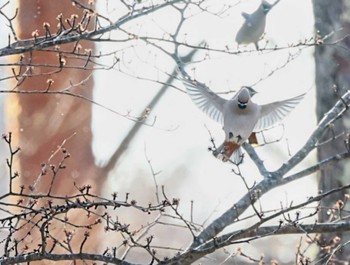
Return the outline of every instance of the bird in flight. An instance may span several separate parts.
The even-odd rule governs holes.
[[[189,95],[195,104],[205,113],[214,120],[222,125],[225,135],[225,139],[222,145],[217,148],[213,153],[216,157],[220,158],[225,162],[231,159],[236,164],[240,164],[243,159],[243,154],[240,146],[246,141],[257,144],[255,133],[269,128],[279,122],[289,114],[299,103],[304,98],[305,93],[292,98],[263,105],[256,104],[251,99],[257,92],[250,87],[244,86],[230,99],[225,99],[216,94],[205,85],[196,81],[183,76],[182,81]]]
[[[235,39],[238,45],[243,44],[247,44],[254,43],[257,50],[259,49],[258,42],[265,31],[266,21],[266,17],[269,12],[280,0],[278,0],[273,4],[268,3],[264,0],[262,1],[258,8],[251,14],[246,13],[242,11],[242,15],[244,19],[244,23],[243,24],[237,33]]]

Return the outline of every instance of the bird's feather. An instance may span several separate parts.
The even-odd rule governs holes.
[[[255,126],[253,131],[258,132],[271,127],[282,120],[284,118],[298,105],[300,101],[304,98],[305,94],[301,94],[301,95],[288,99],[281,101],[279,101],[264,105],[261,106],[261,110],[260,117]]]
[[[249,20],[251,15],[252,14],[245,13],[247,12],[242,12],[241,14],[245,20]]]
[[[194,103],[205,113],[214,120],[223,125],[224,120],[223,113],[223,108],[227,101],[227,100],[219,96],[209,89],[205,84],[192,80],[186,78],[182,78],[182,81],[186,88],[187,92],[190,96]]]
[[[227,141],[224,142],[224,143],[220,145],[217,149],[213,151],[213,155],[224,162],[226,162],[230,159],[234,163],[237,165],[243,162],[243,154],[242,150],[239,145],[233,142]]]

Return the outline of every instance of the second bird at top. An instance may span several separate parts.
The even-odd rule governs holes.
[[[281,0],[277,0],[273,5],[264,0],[262,0],[260,5],[254,13],[250,14],[243,12],[241,13],[245,20],[243,24],[237,33],[235,40],[239,44],[237,45],[243,44],[247,44],[254,43],[257,50],[259,49],[258,42],[265,31],[266,21],[266,17],[268,13],[272,8],[276,4]]]

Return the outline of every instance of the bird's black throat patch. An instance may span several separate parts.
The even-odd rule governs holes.
[[[243,109],[247,107],[247,102],[242,102],[238,101],[238,107],[241,109]]]

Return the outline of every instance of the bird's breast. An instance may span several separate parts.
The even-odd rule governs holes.
[[[224,128],[225,136],[226,140],[233,141],[240,144],[247,140],[251,134],[257,122],[258,118],[258,108],[255,107],[255,105],[251,105],[245,109],[239,109],[237,106],[237,109],[233,109],[229,112],[225,113],[224,118]]]

